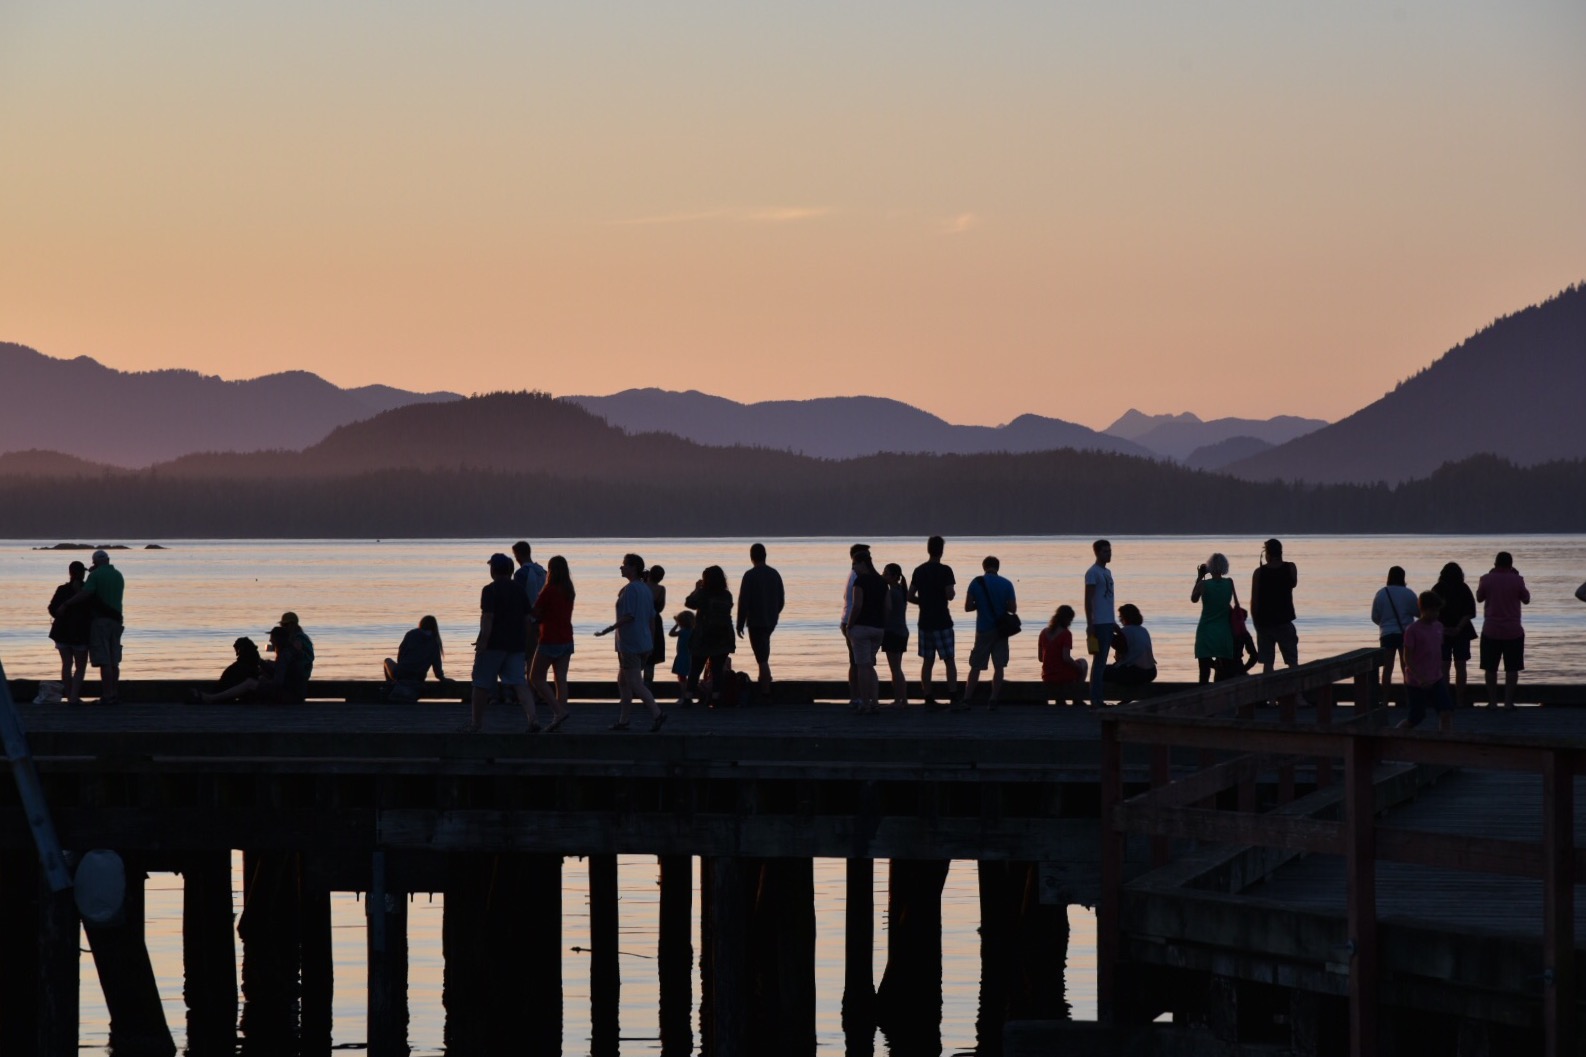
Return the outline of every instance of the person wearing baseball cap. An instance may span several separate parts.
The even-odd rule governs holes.
[[[527,600],[522,588],[513,582],[514,562],[507,554],[495,553],[487,560],[492,579],[482,590],[480,632],[475,644],[476,654],[473,668],[470,723],[461,729],[469,734],[482,729],[486,707],[498,681],[512,690],[524,710],[530,734],[540,730],[533,699],[529,692],[525,662],[525,650],[529,621]]]

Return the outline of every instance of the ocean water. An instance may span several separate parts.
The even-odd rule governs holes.
[[[375,678],[402,635],[424,613],[436,614],[454,659],[449,674],[465,677],[488,556],[511,542],[470,540],[125,540],[133,548],[112,557],[127,579],[126,677],[213,677],[231,658],[231,639],[249,633],[259,642],[283,610],[295,610],[316,643],[318,677]],[[1368,609],[1391,564],[1405,566],[1412,588],[1430,588],[1445,561],[1459,561],[1473,586],[1499,549],[1510,550],[1534,597],[1526,612],[1528,681],[1586,682],[1586,608],[1572,596],[1586,575],[1586,536],[1292,537],[1284,541],[1301,574],[1296,596],[1302,660],[1376,644]],[[668,569],[669,616],[706,565],[722,564],[733,586],[747,563],[748,539],[534,540],[536,559],[565,555],[578,589],[574,678],[611,678],[615,668],[609,641],[590,637],[611,620],[622,555],[631,550]],[[1113,537],[1117,601],[1139,605],[1152,632],[1164,679],[1193,679],[1192,641],[1199,608],[1188,601],[1196,566],[1216,550],[1227,554],[1242,595],[1260,553],[1258,538]],[[847,658],[837,628],[847,564],[847,538],[764,539],[787,587],[788,604],[774,641],[774,670],[782,678],[841,678]],[[11,677],[52,678],[58,671],[44,607],[75,555],[34,549],[57,541],[0,541],[0,659]],[[946,557],[965,585],[987,553],[998,555],[1031,631],[1062,602],[1082,610],[1082,576],[1091,559],[1089,540],[1069,537],[950,539]],[[655,966],[657,875],[653,858],[623,857],[619,864],[622,955],[621,1051],[626,1055],[660,1051]],[[978,990],[978,902],[974,864],[954,863],[944,895],[944,1053],[973,1051]],[[816,862],[818,1041],[822,1055],[846,1051],[840,1023],[845,870],[841,860]],[[442,1053],[440,898],[420,895],[410,908],[410,1037],[416,1055]],[[587,868],[571,858],[564,867],[564,1053],[588,1052],[590,1036],[588,948]],[[364,929],[362,905],[350,895],[335,897],[333,913],[336,954],[335,1043],[352,1049],[364,1043]],[[180,878],[156,874],[148,885],[148,936],[170,1023],[181,1040]],[[1067,996],[1077,1020],[1094,1018],[1094,917],[1075,907],[1067,963]],[[82,1053],[107,1053],[107,1020],[91,961],[83,962]],[[922,539],[870,539],[878,565],[894,560],[908,570],[925,558]],[[875,979],[884,968],[886,869],[877,863]],[[1015,640],[1009,678],[1037,679],[1034,635]]]

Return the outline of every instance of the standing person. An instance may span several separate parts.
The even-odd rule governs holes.
[[[938,657],[942,659],[947,680],[947,697],[949,701],[956,699],[958,691],[955,655],[954,627],[949,604],[956,594],[954,570],[941,561],[945,545],[942,536],[931,536],[927,542],[928,560],[914,569],[910,579],[907,600],[918,607],[918,654],[922,660],[921,681],[925,707],[929,710],[941,708],[934,695],[932,680],[934,662]]]
[[[1530,595],[1523,578],[1514,567],[1512,555],[1505,550],[1496,555],[1494,568],[1480,578],[1475,598],[1483,604],[1483,624],[1480,636],[1480,665],[1484,673],[1489,707],[1495,707],[1497,670],[1501,659],[1505,674],[1504,709],[1515,709],[1515,696],[1520,674],[1524,667],[1524,648],[1525,636],[1521,618],[1521,607],[1530,602]]]
[[[1230,566],[1226,555],[1214,552],[1206,562],[1198,566],[1197,577],[1190,598],[1191,603],[1200,602],[1202,609],[1196,632],[1195,651],[1199,672],[1199,684],[1207,684],[1214,669],[1219,681],[1232,675],[1237,667],[1239,648],[1232,629],[1231,614],[1234,586],[1228,575]]]
[[[491,556],[488,563],[492,579],[481,591],[479,635],[475,642],[476,653],[472,674],[471,721],[461,730],[470,734],[482,728],[486,708],[498,680],[515,694],[527,718],[529,734],[540,730],[533,700],[528,690],[526,663],[522,655],[528,622],[527,602],[521,587],[513,582],[513,560],[506,555],[498,553]]]
[[[513,575],[513,581],[524,595],[527,610],[530,615],[525,634],[525,662],[530,663],[535,655],[540,633],[538,625],[533,616],[534,606],[546,582],[547,574],[545,568],[533,561],[531,544],[524,540],[519,540],[513,544],[511,549],[518,566]]]
[[[1250,596],[1250,617],[1255,629],[1257,653],[1264,674],[1273,671],[1276,658],[1279,653],[1287,667],[1298,665],[1297,637],[1293,592],[1297,585],[1297,565],[1283,559],[1283,544],[1274,537],[1263,544],[1261,563],[1253,573]]]
[[[847,632],[851,646],[855,673],[855,692],[860,704],[856,707],[859,713],[873,714],[879,711],[879,681],[876,669],[878,653],[884,642],[889,598],[885,580],[877,572],[867,553],[863,559],[854,563],[855,579],[852,591],[852,604]]]
[[[568,669],[574,650],[573,628],[571,620],[576,594],[565,556],[555,555],[549,560],[546,581],[536,599],[533,612],[538,631],[538,643],[530,665],[530,687],[537,697],[552,706],[553,718],[546,728],[547,734],[559,731],[568,717]],[[546,681],[547,669],[555,672],[556,692],[552,697]]]
[[[980,673],[990,664],[994,668],[989,707],[995,708],[999,699],[1008,658],[1008,638],[998,630],[998,621],[1004,614],[1017,614],[1017,604],[1013,584],[999,575],[1000,561],[996,556],[988,556],[982,561],[983,575],[972,580],[966,592],[965,611],[976,613],[976,636],[969,660],[970,672],[965,683],[963,698],[954,706],[954,711],[967,711],[972,707]]]
[[[1411,624],[1404,634],[1404,677],[1409,717],[1397,724],[1400,729],[1414,728],[1423,720],[1429,708],[1437,712],[1440,733],[1452,732],[1453,703],[1445,676],[1443,657],[1444,627],[1440,617],[1443,600],[1434,590],[1420,593],[1418,600],[1418,619]]]
[[[1053,697],[1053,704],[1066,703],[1071,692],[1074,705],[1083,705],[1087,699],[1087,660],[1071,656],[1073,641],[1071,627],[1075,614],[1073,607],[1065,604],[1058,606],[1048,624],[1038,636],[1037,653],[1042,672],[1042,682],[1049,688],[1047,692]]]
[[[1143,616],[1138,607],[1130,602],[1119,606],[1120,629],[1114,641],[1116,662],[1108,666],[1107,681],[1124,687],[1148,684],[1154,681],[1158,673],[1150,634],[1143,624]]]
[[[689,694],[698,695],[701,676],[709,665],[711,692],[707,704],[731,705],[735,703],[728,684],[730,673],[730,655],[735,652],[732,594],[728,588],[724,570],[717,564],[703,570],[694,590],[685,600],[685,606],[696,613],[695,626],[689,642],[690,660]]]
[[[54,643],[61,660],[61,681],[67,692],[66,702],[70,705],[81,705],[81,688],[88,660],[91,629],[91,612],[87,605],[70,606],[68,602],[83,591],[86,568],[82,562],[74,560],[69,563],[67,582],[57,587],[47,608],[52,620],[49,636]]]
[[[92,566],[80,591],[64,603],[66,608],[85,607],[89,618],[88,654],[90,663],[99,669],[101,680],[100,704],[119,705],[118,682],[122,653],[124,577],[111,563],[107,552],[101,549],[93,552],[91,560]]]
[[[871,565],[870,549],[868,545],[855,543],[850,548],[851,565],[845,584],[840,629],[845,641],[848,658],[847,678],[850,690],[850,709],[859,709],[864,705],[860,691],[853,643],[850,636],[850,628],[853,614],[854,588],[861,564]]]
[[[1395,659],[1403,644],[1404,633],[1419,616],[1419,603],[1416,593],[1407,586],[1405,569],[1396,565],[1388,570],[1385,586],[1379,590],[1374,598],[1371,611],[1371,619],[1379,628],[1379,645],[1382,651],[1380,684],[1384,693],[1391,684]]]
[[[672,666],[672,671],[677,679],[679,694],[677,703],[679,707],[688,707],[693,703],[688,691],[688,683],[692,668],[691,641],[696,617],[692,611],[685,609],[675,614],[675,623],[668,635],[677,639]]]
[[[785,603],[784,585],[779,572],[766,564],[766,550],[763,543],[755,542],[750,549],[751,566],[742,576],[738,597],[737,634],[741,639],[747,630],[758,671],[757,682],[760,695],[767,696],[771,693],[772,677],[769,661],[771,636],[776,627]]]
[[[901,566],[896,563],[888,563],[882,572],[888,592],[886,620],[882,644],[882,650],[888,662],[893,684],[894,697],[893,704],[901,708],[907,706],[907,693],[906,678],[902,666],[902,659],[907,649],[909,636],[907,617],[907,589],[904,584]]]
[[[438,628],[438,620],[432,615],[424,615],[417,626],[406,633],[398,647],[396,659],[386,658],[383,667],[386,681],[392,684],[388,698],[399,700],[417,700],[427,674],[432,668],[437,680],[444,681],[444,650]]]
[[[1478,637],[1473,623],[1477,613],[1475,597],[1467,583],[1461,565],[1449,561],[1441,571],[1437,583],[1433,589],[1442,601],[1440,616],[1444,636],[1442,650],[1445,682],[1451,666],[1453,670],[1454,699],[1456,707],[1463,708],[1469,706],[1468,675],[1467,670],[1471,652],[1471,643]]]
[[[1093,707],[1102,707],[1104,680],[1109,651],[1117,626],[1115,611],[1115,588],[1112,573],[1108,568],[1112,555],[1111,541],[1100,539],[1093,543],[1094,562],[1086,572],[1084,601],[1087,636],[1087,652],[1092,655],[1090,675],[1090,698]]]
[[[643,579],[645,565],[640,555],[626,554],[619,571],[626,582],[616,601],[614,623],[595,634],[600,637],[616,631],[615,644],[618,662],[619,718],[609,729],[623,732],[629,729],[632,700],[636,697],[645,704],[652,717],[651,732],[658,732],[667,718],[643,679],[643,664],[653,648],[652,637],[654,596]]]
[[[651,589],[655,612],[652,628],[652,652],[648,655],[643,671],[643,677],[646,683],[651,685],[653,692],[655,667],[666,659],[666,634],[662,615],[665,611],[667,591],[663,583],[666,571],[661,565],[653,565],[645,572],[644,581]]]

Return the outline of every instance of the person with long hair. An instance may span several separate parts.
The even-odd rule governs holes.
[[[92,613],[87,605],[70,606],[66,603],[83,590],[87,567],[80,561],[69,562],[67,582],[57,587],[47,608],[52,620],[49,634],[61,659],[61,682],[66,691],[66,704],[81,705],[81,688],[88,660]]]
[[[576,595],[568,564],[564,556],[555,554],[548,562],[545,583],[538,595],[533,611],[539,630],[537,646],[531,663],[530,686],[537,698],[551,706],[554,716],[545,729],[547,733],[559,732],[569,715],[568,702],[569,693],[568,672],[574,645],[571,619]],[[546,680],[547,670],[555,673],[556,691],[552,696]]]
[[[733,616],[734,596],[728,587],[724,570],[717,564],[703,570],[694,590],[685,598],[685,606],[696,613],[695,625],[690,642],[690,671],[687,693],[697,697],[702,676],[708,666],[710,672],[711,700],[705,703],[732,704],[727,684],[730,671],[730,656],[735,652],[736,644]]]
[[[1450,561],[1442,569],[1433,591],[1443,601],[1439,615],[1443,630],[1442,658],[1445,682],[1452,666],[1455,706],[1461,709],[1469,704],[1468,665],[1471,655],[1471,643],[1478,639],[1473,620],[1477,614],[1475,597],[1466,580],[1461,565]]]
[[[1379,645],[1381,649],[1381,664],[1380,685],[1384,693],[1391,684],[1396,659],[1403,647],[1404,634],[1420,615],[1418,595],[1407,586],[1405,569],[1396,565],[1388,570],[1385,586],[1378,591],[1374,598],[1371,611],[1371,620],[1379,627]]]
[[[1195,651],[1201,684],[1208,683],[1214,670],[1219,681],[1230,676],[1236,670],[1239,650],[1230,620],[1235,586],[1229,577],[1230,565],[1224,553],[1213,553],[1206,563],[1199,565],[1189,601],[1201,604],[1201,613],[1196,632]]]
[[[406,633],[399,645],[396,659],[384,659],[383,667],[385,678],[391,685],[391,697],[400,700],[417,700],[421,687],[429,671],[433,669],[436,679],[444,681],[444,649],[435,616],[424,615],[417,626]]]
[[[907,590],[901,566],[896,563],[888,563],[883,570],[883,577],[887,586],[886,623],[883,636],[882,651],[887,658],[893,685],[893,705],[901,708],[907,706],[907,681],[901,664],[910,639],[907,618]]]
[[[1088,663],[1086,659],[1072,657],[1073,636],[1070,627],[1077,613],[1072,606],[1065,604],[1057,607],[1047,626],[1040,633],[1037,640],[1037,656],[1041,666],[1043,684],[1047,687],[1045,693],[1053,699],[1053,704],[1065,704],[1071,695],[1074,705],[1085,705],[1089,700],[1087,676]]]

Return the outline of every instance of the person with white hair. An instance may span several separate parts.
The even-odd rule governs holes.
[[[1195,639],[1195,651],[1201,684],[1208,683],[1215,669],[1219,681],[1233,673],[1239,653],[1230,618],[1234,592],[1233,582],[1228,576],[1230,568],[1228,560],[1223,553],[1212,553],[1207,562],[1198,566],[1197,577],[1190,598],[1191,603],[1200,603],[1202,608]]]

